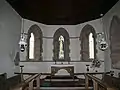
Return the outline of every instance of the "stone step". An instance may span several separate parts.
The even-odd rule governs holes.
[[[40,90],[85,90],[85,87],[40,87]],[[93,88],[94,87],[89,87],[89,90],[92,90]],[[38,88],[38,90],[39,90],[39,89]]]
[[[53,79],[72,79],[73,77],[74,76],[64,75],[55,75],[57,76],[52,76],[52,80]],[[50,79],[51,77],[51,76],[47,76],[46,79]],[[75,79],[79,79],[75,76],[74,77]]]
[[[85,87],[85,79],[81,79],[81,78],[74,77],[74,80],[73,77],[69,76],[56,76],[52,77],[52,80],[51,77],[47,76],[49,77],[45,77],[47,78],[41,80],[41,85],[39,86],[44,87]],[[92,86],[92,83],[90,83],[90,86]]]
[[[65,86],[70,87],[74,87],[81,86],[85,86],[85,83],[76,81],[50,81],[52,82],[48,81],[44,81],[46,82],[43,82],[42,81],[41,86],[45,86],[56,87],[67,87]]]

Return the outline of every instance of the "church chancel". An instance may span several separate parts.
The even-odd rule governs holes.
[[[120,9],[120,0],[0,0],[0,29],[1,33],[0,38],[1,43],[0,44],[0,90],[120,90]],[[16,87],[21,89],[11,89]]]

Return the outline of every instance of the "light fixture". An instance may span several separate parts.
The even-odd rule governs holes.
[[[103,15],[101,12],[100,16],[102,17]]]
[[[21,37],[19,43],[20,51],[23,52],[24,52],[27,45],[25,36],[24,31],[24,19],[22,19],[22,30]]]
[[[108,44],[105,40],[103,31],[102,33],[97,33],[98,48],[103,51],[104,51],[108,48]]]

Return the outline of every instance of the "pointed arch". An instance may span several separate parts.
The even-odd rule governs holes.
[[[69,53],[70,53],[69,45],[70,45],[69,35],[67,31],[63,28],[58,28],[60,29],[56,30],[55,34],[54,32],[53,41],[53,60],[55,61],[59,60],[57,61],[70,61]],[[60,48],[59,42],[59,38],[60,36],[64,37],[63,48],[64,54],[64,58],[63,59],[59,59],[59,46]]]
[[[110,55],[112,64],[112,68],[116,69],[120,69],[120,18],[118,16],[114,15],[111,21],[110,29],[109,33],[110,41],[110,50],[111,54]]]
[[[43,51],[42,46],[43,40],[42,39],[43,35],[41,30],[39,26],[35,24],[31,26],[28,31],[27,44],[28,44],[27,51],[27,60],[31,60],[29,57],[30,53],[30,48],[29,50],[30,44],[29,46],[31,34],[32,32],[34,36],[34,59],[32,60],[36,61],[41,61],[42,59],[42,53]]]
[[[88,24],[84,26],[80,34],[81,48],[81,53],[80,51],[81,56],[81,60],[84,61],[90,61],[92,59],[96,59],[96,52],[97,54],[96,45],[96,34],[95,29],[90,25]],[[93,42],[95,44],[90,46],[94,46],[92,50],[95,50],[93,51],[92,52],[94,56],[93,57],[95,58],[91,58],[90,55],[91,51],[90,50],[89,40],[89,36],[92,32]]]

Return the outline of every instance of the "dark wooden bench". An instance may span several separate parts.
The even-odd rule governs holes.
[[[5,73],[1,74],[0,75],[0,90],[9,90],[9,88],[7,84],[7,74]]]

